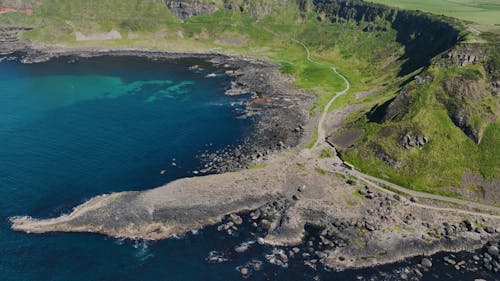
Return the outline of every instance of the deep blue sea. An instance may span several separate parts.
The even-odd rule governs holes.
[[[153,242],[113,239],[101,235],[56,233],[48,234],[26,234],[11,231],[8,218],[17,215],[29,215],[35,217],[53,217],[69,212],[73,207],[98,194],[128,190],[141,190],[155,187],[176,179],[190,175],[200,167],[196,155],[207,150],[215,150],[240,143],[251,128],[251,120],[240,118],[245,96],[230,97],[223,94],[229,82],[221,69],[217,69],[198,59],[185,59],[162,61],[128,57],[103,57],[78,60],[75,64],[66,58],[30,65],[4,61],[0,63],[0,281],[31,280],[242,280],[241,274],[235,268],[257,260],[264,262],[260,270],[251,272],[249,280],[352,280],[375,277],[380,280],[398,280],[398,271],[416,261],[357,271],[329,272],[320,268],[316,271],[304,265],[302,259],[292,259],[286,269],[265,263],[265,256],[273,251],[271,247],[253,244],[248,252],[241,254],[234,253],[233,247],[244,241],[254,241],[255,237],[248,231],[242,231],[234,236],[223,235],[212,226],[184,237]],[[423,280],[471,280],[484,274],[461,273],[438,263],[438,258],[432,272],[426,272]],[[229,260],[221,263],[210,263],[205,260],[211,251],[218,251]],[[188,68],[196,63],[203,70],[193,71]],[[208,73],[216,73],[218,77],[206,78]]]

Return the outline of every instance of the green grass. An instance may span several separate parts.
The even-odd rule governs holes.
[[[331,150],[327,149],[323,149],[320,153],[320,159],[331,158],[334,156],[333,152]]]
[[[251,170],[256,170],[265,168],[267,165],[263,163],[261,164],[257,164],[249,168]]]
[[[368,0],[366,1],[412,10],[419,10],[436,14],[443,15],[488,26],[500,25],[500,2],[496,0]]]

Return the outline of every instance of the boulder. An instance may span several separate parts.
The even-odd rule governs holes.
[[[492,256],[493,257],[497,257],[499,255],[499,251],[498,247],[493,245],[488,248],[488,254]]]
[[[247,275],[249,274],[249,271],[246,267],[242,267],[240,270],[240,272],[241,274],[246,276]]]
[[[433,265],[431,260],[427,258],[423,258],[421,262],[421,264],[422,266],[427,268],[431,268]]]

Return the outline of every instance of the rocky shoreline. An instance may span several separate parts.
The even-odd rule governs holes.
[[[336,269],[369,267],[403,260],[409,257],[434,254],[438,252],[459,252],[479,249],[489,241],[500,239],[500,220],[445,211],[439,211],[423,208],[403,197],[370,189],[350,179],[345,179],[318,169],[318,151],[303,152],[298,154],[287,151],[270,157],[262,168],[178,180],[158,188],[140,192],[125,192],[99,196],[78,207],[70,214],[56,218],[39,220],[28,217],[11,218],[13,230],[33,233],[58,232],[94,232],[116,237],[152,239],[161,239],[178,235],[210,225],[217,225],[229,234],[242,223],[240,214],[248,214],[247,222],[258,232],[262,234],[258,242],[272,245],[291,247],[304,244],[306,254],[318,263]],[[306,230],[312,227],[317,230],[313,236]]]

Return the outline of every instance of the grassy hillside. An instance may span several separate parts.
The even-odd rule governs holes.
[[[382,4],[412,10],[419,10],[436,14],[441,15],[441,14],[452,17],[480,24],[486,26],[500,26],[500,2],[496,0],[417,0],[367,0],[370,2]]]
[[[375,122],[363,113],[350,117],[355,119],[350,129],[364,129],[365,133],[352,148],[343,151],[347,160],[371,174],[387,177],[404,186],[423,191],[455,196],[457,195],[447,187],[458,187],[462,185],[462,177],[469,170],[482,175],[489,180],[496,178],[500,175],[500,144],[498,136],[500,128],[498,120],[498,97],[490,95],[486,95],[483,100],[478,100],[475,106],[489,109],[492,117],[488,122],[482,111],[477,112],[477,122],[481,123],[484,129],[483,141],[478,145],[459,128],[455,125],[450,117],[445,104],[438,99],[444,94],[443,83],[459,77],[467,77],[472,72],[478,72],[484,75],[484,69],[476,65],[465,67],[453,67],[447,68],[433,67],[428,70],[434,81],[419,85],[414,82],[407,86],[409,90],[409,102],[402,117],[395,121]],[[414,136],[425,136],[429,141],[422,148],[415,147],[407,149],[401,144],[407,132]],[[470,77],[480,83],[485,83],[483,77]]]

